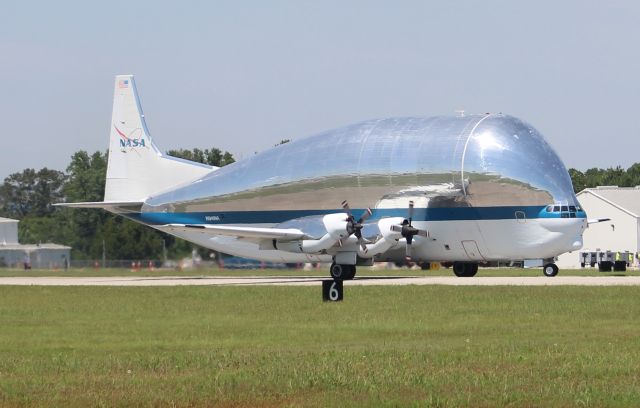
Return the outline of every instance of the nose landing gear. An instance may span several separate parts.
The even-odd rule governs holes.
[[[559,271],[559,269],[557,265],[553,263],[548,263],[544,265],[543,270],[543,274],[548,277],[553,277],[557,275]]]

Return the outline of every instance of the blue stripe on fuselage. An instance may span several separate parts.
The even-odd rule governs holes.
[[[175,224],[275,224],[303,217],[343,212],[340,208],[333,210],[291,210],[203,212],[171,213],[167,212],[150,212],[125,215],[141,222],[154,225]],[[523,212],[527,219],[546,218],[562,218],[561,213],[546,213],[546,206],[506,206],[504,207],[460,207],[438,208],[414,208],[413,221],[443,221],[516,219],[516,212]],[[396,208],[394,209],[374,209],[369,221],[386,217],[407,217],[408,209]],[[357,217],[365,211],[362,209],[352,209],[353,214]],[[586,213],[577,211],[575,218],[586,218]],[[518,218],[522,218],[522,214],[518,214]]]

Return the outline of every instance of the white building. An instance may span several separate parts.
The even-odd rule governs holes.
[[[18,220],[9,219],[0,217],[0,245],[5,245],[18,244]]]
[[[18,241],[18,220],[9,219],[0,217],[0,267],[23,268],[26,261],[34,268],[64,268],[70,260],[70,247],[50,243],[22,245]]]
[[[601,186],[596,188],[585,189],[577,194],[578,201],[586,212],[588,219],[603,218],[611,218],[608,221],[590,225],[583,235],[584,244],[581,251],[627,251],[634,252],[634,266],[638,261],[635,256],[640,250],[640,186],[628,188],[622,188],[615,186]],[[559,256],[557,264],[561,269],[580,268],[579,250]]]

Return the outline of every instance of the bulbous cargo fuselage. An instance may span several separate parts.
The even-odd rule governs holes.
[[[212,172],[194,182],[146,199],[141,216],[143,221],[152,224],[175,222],[226,224],[288,225],[304,217],[341,211],[340,203],[347,199],[354,210],[370,207],[374,210],[371,221],[388,216],[405,216],[409,200],[415,202],[414,224],[430,230],[436,241],[416,245],[416,257],[426,260],[475,260],[547,258],[579,247],[586,216],[577,203],[567,170],[555,152],[533,127],[514,117],[498,114],[451,117],[399,118],[373,120],[329,131],[282,145]],[[388,253],[379,259],[394,259],[401,254]],[[237,254],[246,256],[261,257],[244,253]]]

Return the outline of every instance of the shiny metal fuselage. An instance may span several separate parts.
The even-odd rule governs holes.
[[[375,211],[365,232],[372,238],[379,232],[372,227],[377,219],[389,216],[406,216],[409,200],[415,203],[414,225],[429,230],[437,241],[416,239],[415,258],[422,260],[451,261],[549,258],[581,246],[581,234],[586,225],[586,214],[575,210],[571,217],[546,211],[546,207],[555,203],[574,207],[578,205],[567,170],[555,152],[532,126],[514,117],[499,114],[420,118],[394,118],[368,121],[325,132],[282,145],[212,172],[198,180],[147,199],[137,220],[157,227],[171,222],[298,227],[312,235],[321,234],[315,221],[318,215],[341,212],[340,203],[347,199],[356,213],[369,206]],[[239,255],[268,260],[299,261],[328,261],[331,257],[288,253],[282,251],[259,249],[259,243],[225,238],[211,238],[200,236],[182,236],[207,247]],[[398,247],[376,258],[394,260],[402,259],[403,251]]]

